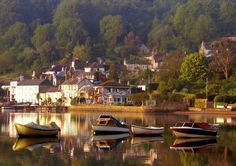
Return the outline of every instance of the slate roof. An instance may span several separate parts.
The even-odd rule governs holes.
[[[26,79],[22,81],[19,81],[18,86],[37,86],[35,85],[42,86],[51,86],[52,84],[49,80],[45,79],[36,79],[34,80],[30,79]]]
[[[126,64],[127,63],[128,64],[132,64],[145,65],[150,65],[150,62],[146,60],[127,60]]]
[[[154,58],[156,62],[160,62],[164,59],[163,58],[166,54],[167,53],[163,53],[157,52],[159,53],[155,54]]]
[[[107,81],[102,83],[101,83],[96,86],[101,87],[109,87],[124,88],[130,88],[128,86],[124,85],[121,84],[115,81]]]
[[[40,93],[53,92],[59,92],[61,91],[57,88],[59,87],[47,87],[49,88],[44,88],[40,90]]]
[[[64,81],[62,85],[69,85],[78,84],[78,79],[74,78],[70,78],[70,79]]]

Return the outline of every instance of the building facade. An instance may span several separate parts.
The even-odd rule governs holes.
[[[114,81],[106,81],[94,87],[95,90],[94,99],[96,103],[107,104],[126,104],[128,101],[128,95],[129,95],[131,91],[130,92],[130,87],[123,85]]]

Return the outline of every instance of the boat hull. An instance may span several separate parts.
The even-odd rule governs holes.
[[[18,136],[23,137],[31,136],[29,137],[38,136],[54,136],[58,135],[58,134],[60,130],[56,129],[46,129],[48,130],[34,128],[27,126],[19,124],[15,124],[15,127],[18,134]]]
[[[172,130],[175,136],[180,138],[183,137],[201,138],[208,137],[216,137],[217,133],[217,131],[213,130],[214,131],[209,130],[205,130],[200,128],[186,128],[174,127],[169,128]]]
[[[92,125],[92,128],[95,134],[115,133],[129,133],[130,129],[129,131],[129,128],[122,127],[108,126],[104,126]]]
[[[150,127],[134,126],[135,125],[131,126],[131,130],[133,135],[159,135],[163,133],[164,131],[164,127]]]

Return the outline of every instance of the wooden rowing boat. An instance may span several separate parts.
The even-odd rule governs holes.
[[[163,133],[164,131],[164,127],[156,127],[150,126],[146,127],[133,125],[131,127],[132,134],[135,135],[158,135]]]
[[[48,125],[39,125],[32,122],[31,123],[24,125],[15,123],[15,127],[18,134],[18,136],[22,137],[27,136],[53,136],[58,135],[59,131],[60,133],[60,128],[57,126],[55,122],[53,122]]]

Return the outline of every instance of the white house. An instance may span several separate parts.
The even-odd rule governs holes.
[[[61,85],[62,95],[65,100],[65,104],[66,106],[70,106],[72,104],[70,104],[72,99],[77,96],[78,88],[78,79],[72,78],[71,79],[65,80],[63,84]]]
[[[94,87],[95,91],[95,102],[99,103],[108,104],[124,104],[128,102],[128,95],[131,93],[130,88],[129,86],[126,86],[114,81],[106,81]]]
[[[57,99],[62,99],[62,95],[61,90],[57,87],[47,87],[49,88],[45,88],[45,89],[40,91],[40,105],[43,101],[47,101],[50,97],[52,103],[55,103],[59,100]]]
[[[34,103],[38,103],[38,96],[41,90],[42,91],[44,89],[49,87],[53,85],[51,83],[49,80],[45,79],[38,79],[34,80],[28,79],[24,79],[26,80],[18,81],[16,85],[16,82],[11,82],[10,86],[11,85],[13,85],[14,89],[14,91],[9,95],[13,97],[14,96],[15,101],[18,103],[27,102]]]

